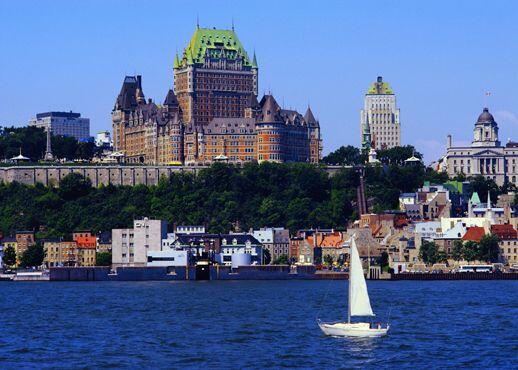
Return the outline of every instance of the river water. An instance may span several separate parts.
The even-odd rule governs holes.
[[[64,282],[0,283],[0,368],[258,368],[414,368],[518,368],[518,281],[427,281],[367,282],[374,310],[378,316],[375,320],[385,322],[390,317],[391,331],[388,337],[367,339],[340,339],[322,336],[315,320],[318,315],[325,322],[346,319],[347,281],[213,281],[209,282]]]

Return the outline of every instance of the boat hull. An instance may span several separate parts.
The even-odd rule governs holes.
[[[388,324],[386,328],[371,328],[369,323],[323,323],[319,322],[318,324],[320,328],[325,334],[329,336],[344,337],[379,337],[387,335],[389,328]]]

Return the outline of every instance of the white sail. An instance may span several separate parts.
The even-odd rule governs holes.
[[[365,279],[361,262],[354,238],[351,238],[350,256],[349,277],[350,290],[349,299],[349,308],[351,316],[375,316],[371,307]]]

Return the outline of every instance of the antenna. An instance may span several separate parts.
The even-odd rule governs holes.
[[[199,26],[199,15],[197,12],[196,21],[196,25],[197,29],[201,28]]]
[[[486,91],[485,93],[484,100],[484,108],[489,108],[488,105],[488,97],[492,96],[490,91]]]
[[[232,31],[235,31],[234,22],[233,16],[232,18],[232,28],[231,26]]]

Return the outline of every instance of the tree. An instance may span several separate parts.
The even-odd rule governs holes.
[[[389,265],[389,256],[387,252],[385,251],[384,250],[378,258],[377,257],[377,262],[382,269]]]
[[[416,151],[414,147],[410,145],[400,146],[382,150],[378,150],[377,155],[377,159],[384,164],[387,164],[399,166],[405,166],[405,160],[413,156],[422,159],[422,154]]]
[[[451,252],[452,259],[456,261],[460,261],[462,259],[463,247],[463,242],[460,240],[456,240],[452,249],[452,254]]]
[[[59,188],[59,192],[62,198],[66,200],[73,200],[86,195],[90,192],[92,185],[90,179],[85,177],[80,174],[76,173],[70,173],[63,178],[60,182]]]
[[[338,149],[330,153],[322,159],[322,162],[331,165],[356,165],[365,163],[367,159],[367,156],[361,153],[359,149],[353,146],[350,145],[346,146],[342,146]]]
[[[492,234],[484,235],[479,243],[478,254],[478,259],[482,261],[491,262],[498,262],[500,252],[499,243],[499,239],[497,235]]]
[[[462,258],[467,261],[470,262],[470,261],[474,261],[478,258],[479,254],[478,248],[479,250],[479,248],[478,244],[474,241],[468,241],[464,243],[462,250]]]
[[[111,266],[112,260],[112,253],[108,251],[104,252],[100,252],[96,253],[96,266]]]
[[[333,256],[328,254],[324,256],[324,263],[328,265],[329,266],[331,266],[333,264],[334,260]]]
[[[282,254],[272,263],[275,265],[285,265],[289,264],[289,259],[287,255],[286,254]]]
[[[10,246],[5,249],[4,248],[3,262],[5,266],[10,267],[16,265],[16,253],[15,249],[11,246]]]
[[[37,267],[42,265],[45,255],[44,249],[42,243],[37,243],[39,244],[29,246],[22,255],[20,263],[21,267]]]
[[[442,259],[442,255],[438,254],[439,250],[437,245],[433,242],[427,241],[423,241],[419,253],[419,258],[424,262],[427,264],[432,264],[432,265],[438,262],[441,257]]]
[[[267,249],[263,249],[263,263],[266,265],[270,264],[271,260],[271,255],[269,250]]]

